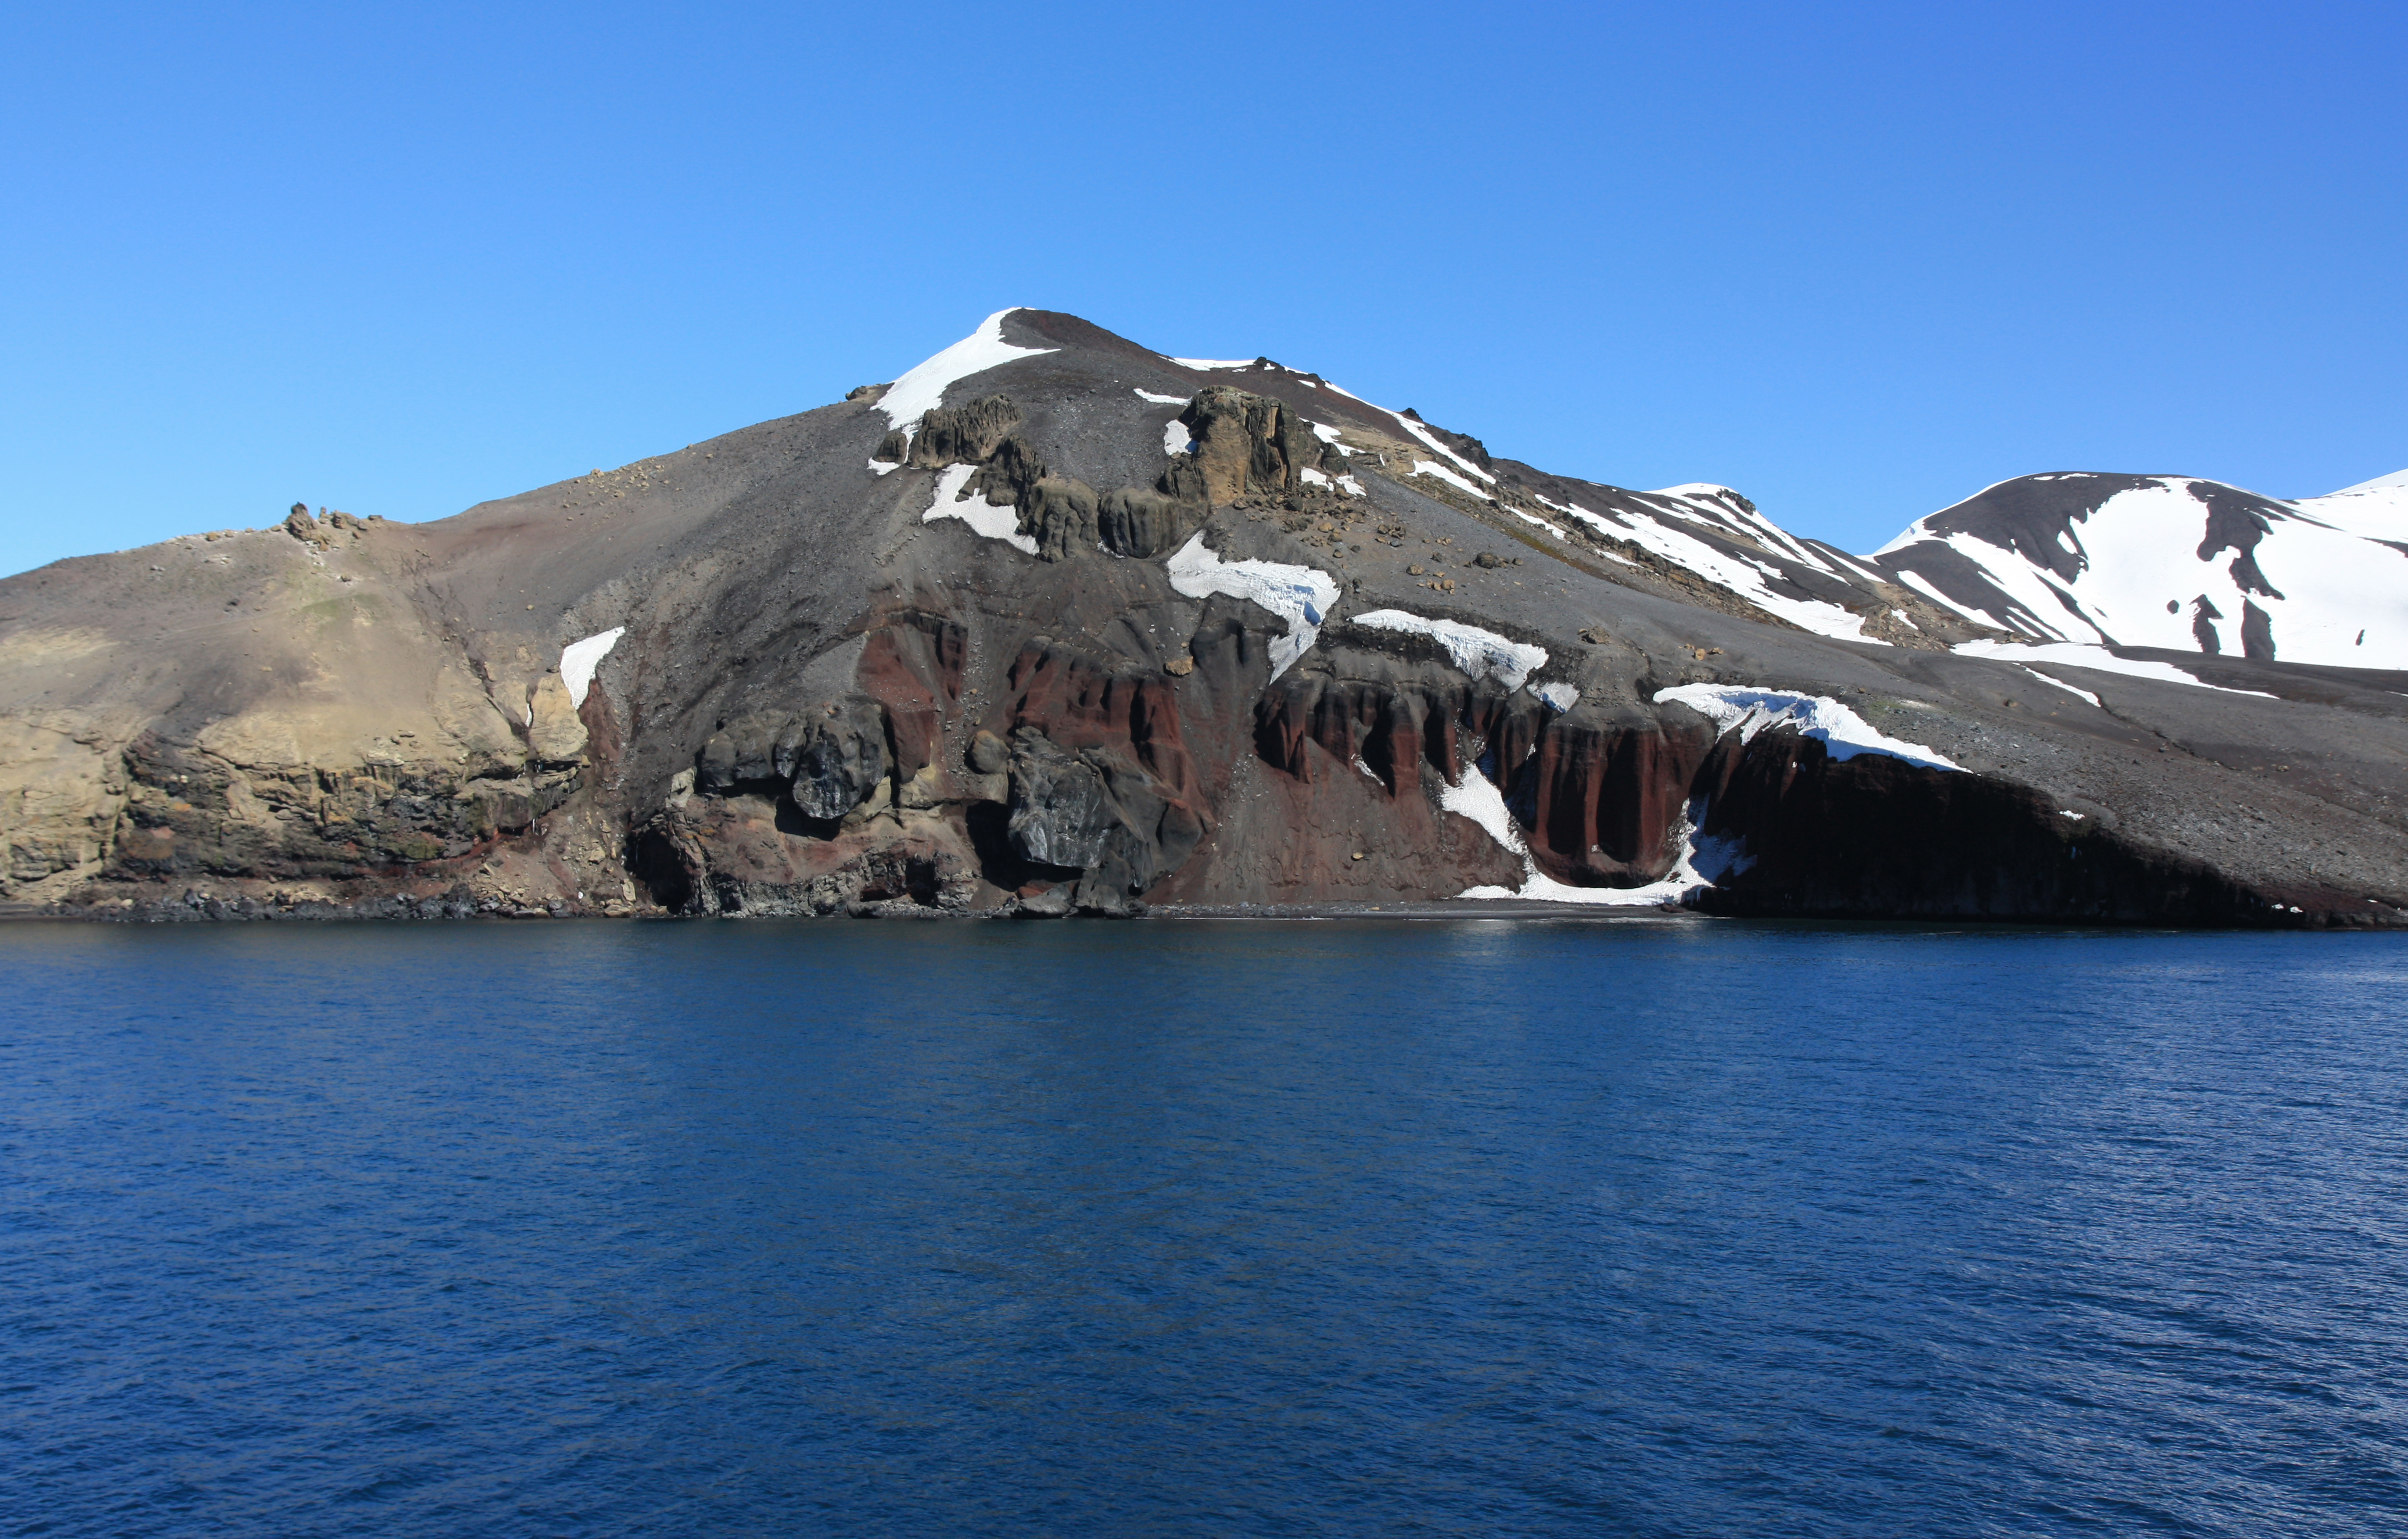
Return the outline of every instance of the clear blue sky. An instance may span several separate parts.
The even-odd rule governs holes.
[[[1699,480],[1735,484],[1788,526],[1860,550],[1997,478],[2057,467],[2186,472],[2304,496],[2408,466],[2408,6],[1614,6],[205,7],[12,7],[0,23],[11,80],[0,98],[0,571],[199,529],[266,524],[295,499],[411,521],[810,407],[897,372],[1010,304],[1070,310],[1165,352],[1279,358],[1552,469],[1641,487]]]

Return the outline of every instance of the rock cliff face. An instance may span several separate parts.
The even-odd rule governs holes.
[[[296,509],[271,525],[67,562],[0,583],[0,896],[22,910],[125,915],[570,913],[1128,915],[1157,906],[1499,899],[1760,915],[1972,917],[2189,924],[2392,925],[2408,915],[2408,675],[2391,669],[2408,587],[2289,576],[2283,554],[2337,537],[2407,561],[2408,520],[2354,501],[2349,515],[2167,478],[2038,477],[1922,522],[1885,554],[1858,558],[1790,536],[1726,487],[1637,492],[1547,474],[1277,364],[1182,364],[1067,316],[1018,309],[896,380],[830,406],[419,525]],[[2204,561],[2229,588],[2176,597],[2187,646],[2121,613]],[[2200,528],[2141,539],[2177,496],[2199,506]],[[2355,623],[2354,668],[2310,654]]]

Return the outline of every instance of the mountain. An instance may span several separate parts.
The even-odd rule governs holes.
[[[2017,640],[2134,646],[2385,669],[2408,666],[2408,483],[2395,476],[2324,496],[2287,502],[2193,477],[2062,472],[2012,479],[1916,523],[1872,558],[1887,573],[1973,621],[1994,626]]]
[[[0,774],[8,899],[20,910],[123,916],[531,913],[1090,913],[1484,899],[1782,915],[1983,917],[2201,924],[2365,925],[2408,920],[2408,712],[2397,482],[2289,504],[2186,478],[2056,474],[2008,482],[1924,520],[1870,557],[1790,536],[1728,487],[1625,490],[1493,456],[1480,441],[1272,362],[1170,358],[1067,315],[1018,309],[895,379],[827,406],[417,525],[296,507],[280,524],[59,563],[0,584]]]

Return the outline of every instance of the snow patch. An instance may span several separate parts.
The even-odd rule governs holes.
[[[1174,455],[1190,451],[1195,445],[1188,426],[1175,418],[1165,424],[1163,431],[1163,444],[1166,454]]]
[[[924,524],[945,518],[959,518],[981,536],[1004,541],[1033,556],[1039,551],[1035,537],[1020,532],[1017,508],[1009,505],[998,507],[988,502],[982,495],[966,500],[957,500],[963,488],[979,468],[975,466],[958,465],[946,468],[939,477],[933,501],[921,517]]]
[[[1557,682],[1539,686],[1531,692],[1557,713],[1568,712],[1576,706],[1581,697],[1581,691],[1570,683]]]
[[[882,477],[901,467],[899,462],[883,462],[873,459],[867,462],[867,467],[872,474]]]
[[[2238,690],[2210,684],[2172,665],[2162,662],[2122,658],[2101,647],[2071,642],[2057,642],[2028,645],[2007,642],[1967,641],[1951,649],[1957,654],[2007,662],[2023,668],[2024,657],[2132,677],[2258,698],[2277,698],[2267,692]]]
[[[2023,670],[2038,680],[2080,698],[2093,706],[2104,709],[2099,697],[2036,669],[2017,664]]]
[[[1844,761],[1864,754],[1890,756],[1921,767],[1957,771],[1962,767],[1928,747],[1886,737],[1834,698],[1795,693],[1698,683],[1668,688],[1656,694],[1655,703],[1679,702],[1715,721],[1718,735],[1737,729],[1743,744],[1770,726],[1793,726],[1800,735],[1823,742],[1832,759]]]
[[[1830,603],[1775,593],[1766,580],[1780,574],[1764,563],[1727,554],[1699,539],[1643,514],[1617,511],[1611,520],[1575,505],[1558,505],[1541,497],[1541,502],[1585,524],[1609,538],[1637,545],[1659,558],[1688,570],[1768,612],[1813,633],[1836,639],[1885,644],[1863,634],[1864,617]]]
[[[1491,631],[1456,622],[1427,618],[1398,610],[1380,610],[1354,616],[1354,624],[1376,629],[1426,636],[1446,649],[1456,668],[1473,679],[1494,678],[1509,690],[1521,687],[1529,675],[1545,667],[1550,654],[1541,647],[1516,642]]]
[[[600,662],[615,646],[624,633],[624,626],[612,628],[570,643],[562,650],[559,666],[561,678],[574,707],[581,707]]]
[[[1313,467],[1299,467],[1299,476],[1307,485],[1327,486],[1332,484],[1331,478],[1325,473]]]
[[[1413,463],[1412,474],[1426,475],[1442,481],[1471,496],[1483,500],[1493,501],[1492,496],[1454,471],[1433,461],[1418,460]]]
[[[1670,487],[1652,489],[1651,495],[1670,496],[1686,497],[1734,495],[1731,488],[1718,483],[1683,483]]]
[[[1425,424],[1398,413],[1391,412],[1392,416],[1416,439],[1469,475],[1493,484],[1496,478],[1445,445]]]
[[[1990,618],[1968,609],[1946,597],[1939,588],[1918,573],[1909,570],[1901,570],[1897,575],[1901,583],[1972,623],[1986,628],[1997,628]]]
[[[1507,511],[1523,521],[1545,530],[1560,541],[1569,541],[1570,534],[1557,525],[1520,509],[1508,507]]]
[[[1177,358],[1169,358],[1170,362],[1191,369],[1203,370],[1241,369],[1252,367],[1255,360],[1217,360]]]
[[[1189,398],[1173,395],[1167,395],[1151,392],[1141,389],[1134,389],[1134,394],[1145,401],[1156,404],[1186,405]]]
[[[1172,588],[1185,597],[1201,598],[1218,593],[1255,604],[1287,622],[1288,634],[1270,642],[1271,679],[1276,680],[1312,645],[1340,591],[1328,573],[1312,568],[1249,559],[1226,563],[1205,544],[1200,531],[1168,560],[1167,570]]]
[[[2408,488],[2408,468],[2398,471],[2347,487],[2333,495],[2347,495],[2391,488]]]
[[[1001,324],[1013,309],[995,311],[974,333],[917,365],[896,381],[878,404],[887,415],[892,428],[915,424],[925,411],[941,406],[945,390],[959,380],[1023,358],[1047,353],[1058,350],[1019,347],[1003,340]]]

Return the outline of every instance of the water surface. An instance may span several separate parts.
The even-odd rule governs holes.
[[[381,927],[0,928],[0,1532],[29,1534],[1711,1534],[2400,1533],[2407,1524],[2408,944],[2400,937],[2154,935],[1469,920],[1446,923],[416,925]]]

